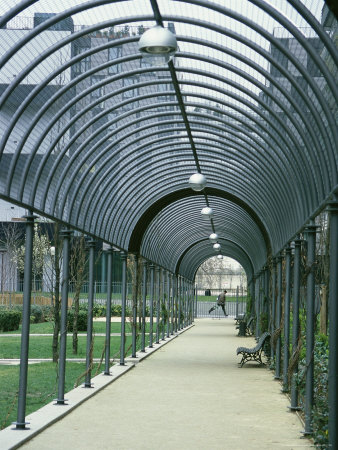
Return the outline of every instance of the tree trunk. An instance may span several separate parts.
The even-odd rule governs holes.
[[[72,343],[73,353],[74,354],[76,355],[78,351],[78,325],[79,305],[79,300],[81,288],[81,283],[80,286],[76,285],[76,290],[75,295],[73,299],[74,316],[73,317],[73,334],[72,339],[73,339]]]

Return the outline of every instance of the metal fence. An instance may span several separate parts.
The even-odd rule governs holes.
[[[211,318],[220,319],[225,317],[222,308],[219,306],[215,307],[217,308],[209,314],[209,311],[211,307],[215,306],[216,303],[208,302],[198,301],[196,307],[196,312],[195,317],[198,318],[210,317]],[[237,317],[238,314],[246,313],[246,302],[226,302],[225,307],[226,313],[231,317]]]

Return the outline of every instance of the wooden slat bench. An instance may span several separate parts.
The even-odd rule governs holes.
[[[255,361],[259,363],[260,364],[264,364],[262,360],[262,354],[264,350],[264,345],[267,340],[271,337],[270,333],[266,332],[261,335],[261,336],[256,346],[252,348],[240,347],[237,348],[236,352],[237,356],[238,354],[242,354],[242,358],[239,364],[241,368],[246,362],[251,361]]]

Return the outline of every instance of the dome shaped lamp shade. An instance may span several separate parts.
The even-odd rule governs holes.
[[[203,174],[199,173],[194,173],[196,174],[191,175],[189,179],[189,184],[191,188],[195,191],[201,191],[205,188],[206,184],[206,178]]]
[[[215,233],[211,233],[209,237],[209,238],[211,242],[212,243],[216,243],[218,239],[218,235]]]
[[[175,35],[165,28],[158,25],[151,28],[144,32],[139,41],[138,47],[143,56],[153,65],[163,65],[167,63],[174,55],[177,50],[177,43]]]
[[[214,250],[216,251],[220,251],[221,247],[222,246],[218,243],[215,243],[213,246]]]
[[[204,207],[201,211],[202,217],[209,218],[211,218],[213,216],[213,212],[212,208],[208,207]]]

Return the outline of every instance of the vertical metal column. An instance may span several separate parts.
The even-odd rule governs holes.
[[[338,402],[337,387],[338,375],[337,352],[338,333],[337,320],[338,309],[337,305],[338,293],[338,256],[337,252],[338,246],[338,192],[334,197],[334,201],[330,202],[329,206],[330,222],[330,267],[329,290],[329,359],[328,382],[328,388],[329,418],[328,422],[329,440],[329,447],[334,450],[338,445],[337,434],[337,408]]]
[[[178,307],[178,331],[181,330],[181,311],[182,303],[181,299],[182,293],[182,277],[178,275],[177,278],[177,284],[178,288],[177,289]]]
[[[304,410],[305,416],[305,428],[304,433],[305,435],[312,434],[312,429],[311,422],[313,402],[314,376],[314,363],[313,359],[314,343],[314,326],[315,316],[314,312],[315,298],[315,261],[316,239],[316,226],[312,220],[306,229],[307,241],[307,288],[306,311],[306,375],[305,398],[305,406]]]
[[[141,352],[145,352],[145,341],[146,321],[146,309],[147,289],[147,263],[144,259],[143,262],[143,271],[142,292],[142,320],[141,341]]]
[[[170,335],[170,322],[171,310],[170,305],[171,307],[170,294],[170,276],[169,271],[166,272],[167,278],[167,336],[169,339]]]
[[[271,335],[272,337],[274,333],[276,328],[276,272],[277,262],[276,258],[273,258],[272,278],[271,295],[271,316],[270,329]],[[275,354],[274,350],[273,345],[270,346],[271,350],[270,356],[271,360],[271,369],[273,368],[274,352]]]
[[[279,330],[281,325],[282,311],[282,260],[283,258],[281,254],[277,258],[277,296],[276,319],[276,326]],[[276,360],[275,375],[275,379],[281,379],[281,331],[277,339],[276,348]]]
[[[294,270],[293,293],[293,303],[292,307],[293,315],[292,342],[292,352],[296,351],[298,344],[299,335],[300,329],[299,310],[300,300],[300,275],[301,253],[301,245],[302,241],[298,235],[296,240],[294,241],[295,245],[294,256]],[[291,382],[291,403],[290,410],[299,410],[298,399],[298,389],[296,381],[295,376],[298,372],[298,363],[295,364],[293,371],[293,375]]]
[[[265,268],[264,275],[265,279],[264,282],[264,298],[266,301],[265,307],[265,311],[267,315],[268,330],[267,331],[270,329],[270,323],[271,319],[270,314],[270,303],[271,301],[269,293],[270,285],[269,280],[270,282],[270,272],[268,264]]]
[[[177,332],[178,330],[178,277],[179,276],[175,275],[173,277],[173,289],[174,293],[173,297],[174,301],[174,332]]]
[[[236,307],[235,316],[237,320],[238,317],[239,301],[239,288],[237,285],[236,290]]]
[[[255,335],[256,333],[256,338],[259,338],[260,334],[260,320],[261,306],[260,308],[261,300],[261,291],[260,287],[261,283],[261,274],[262,272],[260,271],[256,279],[255,288],[255,292],[256,292],[255,296],[256,300],[256,330]]]
[[[157,265],[156,270],[156,320],[156,344],[159,344],[160,334],[160,314],[161,298],[160,300],[161,292],[160,273],[160,269]]]
[[[161,301],[162,321],[162,328],[161,339],[165,341],[165,336],[166,326],[168,319],[168,311],[166,315],[166,291],[165,276],[165,272],[163,268],[161,272],[162,276],[162,292]],[[163,304],[163,309],[162,307]]]
[[[122,272],[122,299],[121,324],[120,348],[120,365],[125,365],[125,331],[126,313],[126,309],[127,287],[127,255],[125,252],[121,252]]]
[[[150,264],[150,313],[149,334],[149,347],[152,348],[153,346],[153,313],[154,293],[154,284],[155,268],[154,264]]]
[[[100,292],[102,293],[106,292],[106,285],[107,279],[106,277],[107,273],[106,266],[107,256],[106,251],[103,251],[101,257],[102,266],[101,275],[101,287]]]
[[[171,277],[171,284],[172,290],[171,303],[172,307],[171,308],[171,335],[173,335],[175,330],[175,289],[175,283],[176,283],[174,274],[172,274]]]
[[[65,229],[61,231],[60,235],[63,239],[63,252],[61,292],[61,310],[60,333],[60,345],[59,366],[58,395],[56,401],[56,405],[63,405],[66,401],[64,397],[65,389],[65,380],[66,358],[67,325],[68,296],[69,280],[69,251],[71,230]]]
[[[289,350],[290,338],[289,340],[290,332],[290,310],[291,288],[291,248],[289,244],[287,244],[285,252],[285,258],[286,262],[285,267],[285,290],[284,313],[284,343],[283,350],[284,348],[283,365],[283,385],[282,392],[288,392],[289,390],[288,382],[289,354]]]
[[[106,312],[106,329],[105,338],[106,342],[105,349],[105,366],[104,375],[110,375],[110,345],[111,323],[111,310],[112,288],[112,258],[113,250],[111,246],[107,251],[107,289]]]
[[[88,297],[88,307],[87,330],[87,335],[86,358],[86,373],[84,387],[87,388],[92,388],[91,377],[92,364],[93,344],[92,334],[93,326],[93,313],[94,291],[94,276],[95,254],[95,240],[90,240],[88,244],[89,248],[89,274]]]
[[[132,289],[133,289],[132,298],[133,296],[132,303],[132,315],[133,319],[132,330],[132,358],[136,358],[136,341],[137,335],[136,337],[137,325],[137,310],[138,288],[139,281],[138,270],[139,254],[134,254],[134,283]]]
[[[255,287],[256,277],[254,274],[251,280],[251,283],[250,288],[251,286],[250,292],[252,301],[251,302],[251,308],[252,306],[251,315],[254,317],[256,315],[256,311],[255,302],[256,304],[255,295]]]
[[[195,286],[195,312],[194,317],[197,318],[197,314],[198,302],[198,288],[196,284]]]
[[[21,341],[20,364],[19,384],[17,420],[14,424],[17,429],[25,429],[28,422],[25,422],[26,399],[27,389],[28,358],[29,344],[30,318],[31,295],[32,275],[33,240],[34,232],[34,219],[36,218],[31,210],[26,217],[25,215],[26,223],[25,256],[24,265],[23,307]]]
[[[188,298],[189,300],[189,312],[188,321],[188,325],[191,325],[193,320],[193,304],[194,306],[193,297],[193,288],[192,283],[190,280],[188,284],[189,292],[188,290],[189,294]]]

